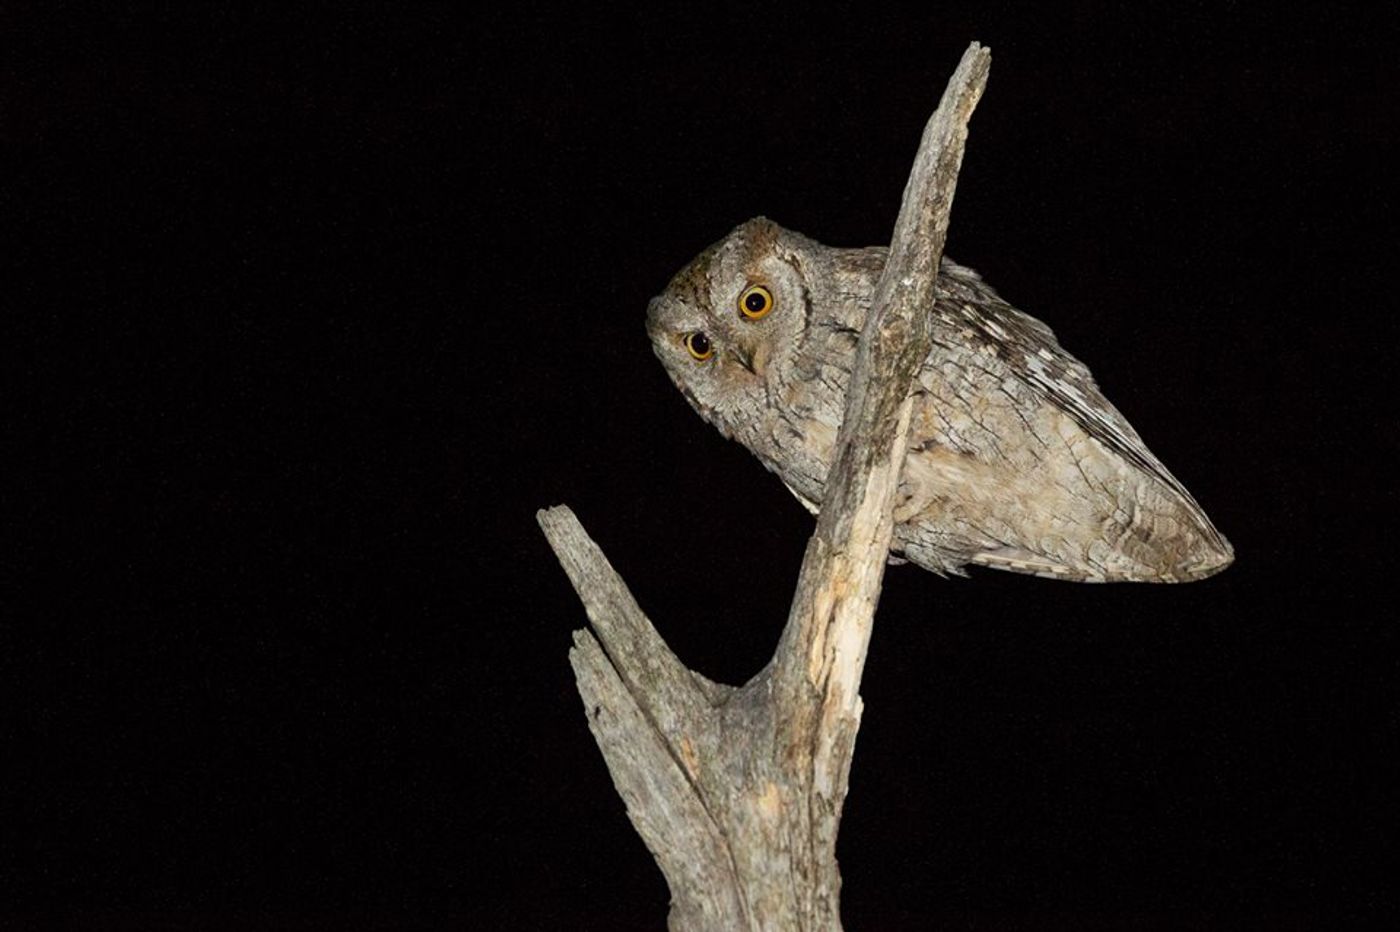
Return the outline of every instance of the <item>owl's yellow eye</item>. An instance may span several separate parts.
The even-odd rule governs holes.
[[[704,361],[714,356],[714,349],[707,336],[701,332],[694,332],[687,335],[684,340],[685,345],[691,356],[698,361]]]
[[[773,308],[774,300],[768,289],[760,285],[753,285],[746,289],[739,298],[739,309],[743,316],[751,320],[757,320],[767,315]]]

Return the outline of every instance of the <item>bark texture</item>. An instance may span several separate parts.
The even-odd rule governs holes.
[[[742,688],[718,685],[687,669],[663,642],[620,578],[566,506],[542,510],[538,520],[585,606],[593,631],[578,630],[570,656],[589,724],[632,821],[667,878],[672,897],[669,925],[672,930],[839,930],[839,872],[834,849],[862,710],[859,687],[893,527],[892,511],[912,413],[908,386],[931,347],[927,309],[932,303],[968,121],[984,88],[991,59],[986,48],[970,45],[924,132],[853,371],[824,504],[806,553],[790,613],[773,660]]]

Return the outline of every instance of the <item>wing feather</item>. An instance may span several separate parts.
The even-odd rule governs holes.
[[[1016,376],[1068,414],[1091,437],[1164,485],[1199,512],[1200,508],[1192,496],[1149,449],[1121,413],[1102,394],[1088,368],[1060,345],[1052,330],[1041,321],[1022,312],[1005,301],[972,270],[945,259],[939,282],[940,296],[936,312],[948,319],[947,324],[972,333],[974,342],[991,348]]]

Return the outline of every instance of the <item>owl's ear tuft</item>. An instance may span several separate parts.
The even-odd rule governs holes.
[[[752,218],[740,225],[740,229],[752,232],[769,231],[776,231],[781,229],[778,224],[763,215],[759,215]]]
[[[762,252],[772,248],[784,231],[782,227],[773,221],[763,216],[757,216],[736,227],[732,235],[747,242],[757,252]]]

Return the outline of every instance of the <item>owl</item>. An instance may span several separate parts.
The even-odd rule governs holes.
[[[1103,397],[1088,369],[1062,348],[1047,325],[1007,304],[976,272],[944,258],[933,308],[933,346],[910,387],[914,400],[907,453],[894,506],[893,562],[909,561],[942,575],[964,575],[967,564],[1067,580],[1181,582],[1202,579],[1230,565],[1234,551],[1185,488],[1148,449],[1123,416]],[[647,329],[655,354],[691,406],[724,435],[745,445],[814,514],[821,504],[861,333],[888,253],[885,247],[845,249],[826,246],[761,217],[742,224],[680,271],[648,306]]]

